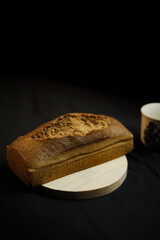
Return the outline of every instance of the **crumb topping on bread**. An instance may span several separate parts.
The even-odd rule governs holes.
[[[82,113],[84,114],[75,113],[71,113],[73,114],[66,114],[60,117],[59,117],[53,121],[51,121],[48,125],[42,126],[42,128],[37,131],[32,137],[34,139],[40,139],[51,138],[62,137],[70,135],[78,135],[82,136],[87,134],[94,130],[102,130],[108,128],[110,125],[110,119],[105,116],[101,115],[89,114]]]

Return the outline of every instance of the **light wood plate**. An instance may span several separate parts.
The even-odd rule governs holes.
[[[118,188],[122,184],[125,179],[127,175],[128,164],[126,156],[123,156],[107,162],[75,173],[66,176],[55,180],[45,184],[39,187],[39,191],[40,190],[47,194],[67,199],[85,199],[98,197],[110,193]]]

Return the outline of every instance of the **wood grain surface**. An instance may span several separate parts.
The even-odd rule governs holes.
[[[125,179],[127,175],[128,162],[126,156],[123,156],[107,162],[75,173],[69,175],[55,180],[37,187],[37,189],[46,194],[62,198],[71,199],[83,199],[99,197],[104,195],[110,193],[118,188],[122,184]]]

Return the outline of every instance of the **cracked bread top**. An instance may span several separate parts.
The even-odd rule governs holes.
[[[31,169],[35,169],[39,168],[44,167],[50,164],[56,164],[60,162],[65,160],[75,154],[83,154],[85,149],[86,154],[89,151],[94,151],[100,148],[108,146],[118,141],[126,139],[133,138],[133,135],[128,131],[126,127],[117,120],[111,117],[103,115],[92,114],[84,113],[70,113],[59,117],[49,122],[42,125],[36,129],[12,142],[8,147],[8,154],[18,154],[17,161],[21,161],[27,168]]]
[[[67,114],[60,117],[39,129],[32,137],[34,139],[38,139],[53,138],[77,135],[83,136],[90,133],[91,131],[102,130],[109,127],[110,125],[110,119],[105,116],[101,115],[98,116],[94,114],[83,114],[73,113],[71,114]]]

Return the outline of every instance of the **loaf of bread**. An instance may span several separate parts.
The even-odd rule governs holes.
[[[20,179],[24,181],[26,185],[30,185],[35,186],[43,184],[72,173],[97,165],[124,155],[133,150],[133,136],[124,125],[114,118],[108,116],[83,113],[70,113],[59,117],[49,122],[44,124],[36,129],[12,142],[7,148],[7,160],[10,167]]]

